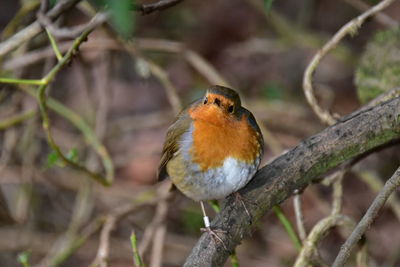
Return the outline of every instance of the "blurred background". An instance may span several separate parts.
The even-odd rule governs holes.
[[[302,89],[303,72],[314,54],[343,25],[379,1],[339,0],[283,0],[279,1],[237,0],[191,1],[187,0],[165,10],[145,15],[132,11],[121,13],[121,18],[97,28],[80,48],[79,53],[58,75],[48,88],[51,129],[55,141],[68,158],[98,172],[104,172],[104,156],[101,149],[106,149],[115,168],[115,177],[112,186],[104,187],[84,174],[65,165],[49,146],[41,124],[37,101],[28,92],[36,87],[0,84],[0,261],[0,266],[21,266],[23,261],[35,266],[87,266],[94,262],[100,245],[109,255],[108,266],[133,266],[130,234],[135,230],[142,259],[151,266],[181,266],[200,235],[199,229],[203,223],[199,205],[177,192],[166,200],[166,185],[157,183],[156,172],[166,131],[180,107],[203,95],[206,88],[213,84],[226,84],[239,91],[246,107],[253,112],[259,124],[265,126],[266,151],[262,165],[325,127],[318,119],[307,104]],[[400,5],[398,1],[384,11],[384,17],[368,19],[353,37],[346,39],[318,65],[314,78],[317,98],[322,106],[341,115],[349,114],[371,98],[365,95],[356,84],[362,84],[364,75],[376,75],[379,80],[384,72],[362,64],[371,62],[371,56],[379,62],[385,58],[379,54],[365,55],[366,51],[393,51],[385,57],[396,70],[399,66],[399,33],[396,29],[400,16]],[[344,178],[344,213],[358,221],[369,206],[381,185],[400,164],[398,145],[383,149],[363,159]],[[240,266],[292,266],[299,253],[274,213],[270,213],[254,226],[252,237],[246,239],[237,249]],[[0,77],[41,79],[57,61],[46,34],[42,32],[0,59]],[[396,195],[365,236],[371,266],[400,266],[400,205]],[[3,42],[35,20],[41,2],[33,0],[0,0],[0,34]],[[303,192],[302,200],[306,231],[310,231],[315,224],[330,213],[332,187],[314,183]],[[56,23],[57,27],[68,28],[88,22],[102,2],[83,2],[62,15]],[[334,228],[319,244],[320,257],[329,267],[349,232]],[[288,199],[282,206],[284,213],[295,226],[293,199]],[[64,54],[71,45],[71,38],[56,37],[57,44]],[[382,85],[387,90],[399,84],[394,77]],[[381,40],[392,28],[395,41]],[[107,243],[107,226],[111,229],[108,249],[101,246]],[[353,257],[348,266],[355,266],[357,261]],[[132,35],[127,42],[123,37],[127,33]],[[382,46],[389,43],[394,50]],[[209,208],[210,218],[216,214]]]

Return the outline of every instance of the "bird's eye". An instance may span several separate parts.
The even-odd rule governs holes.
[[[231,113],[235,112],[234,111],[234,106],[232,105],[231,104],[228,108],[228,112]]]
[[[215,104],[219,106],[220,106],[221,101],[219,100],[221,99],[216,98],[214,101]]]
[[[203,104],[207,104],[208,102],[208,98],[206,96],[203,103]]]

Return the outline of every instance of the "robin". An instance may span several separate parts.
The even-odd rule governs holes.
[[[168,129],[160,163],[158,170],[158,181],[164,180],[168,175],[174,186],[189,198],[200,202],[206,231],[219,239],[211,229],[209,220],[205,212],[203,201],[210,200],[222,199],[244,187],[252,178],[257,170],[263,154],[263,136],[252,113],[245,108],[241,106],[240,98],[237,92],[229,88],[221,86],[213,86],[207,90],[204,96],[192,103],[179,114],[173,123]]]

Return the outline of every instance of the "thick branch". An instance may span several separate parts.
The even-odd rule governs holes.
[[[253,218],[252,222],[255,223],[274,206],[289,198],[294,191],[303,189],[320,175],[336,167],[342,163],[389,142],[400,138],[400,96],[371,108],[356,112],[344,118],[334,125],[327,128],[323,131],[305,140],[297,146],[258,171],[253,179],[240,193],[254,205],[248,205],[248,209]],[[220,236],[227,248],[232,252],[242,239],[250,234],[251,224],[246,213],[241,206],[235,204],[234,198],[230,197],[223,203],[223,207],[212,223],[212,227],[228,231]],[[225,250],[222,244],[213,242],[208,235],[203,234],[186,261],[185,266],[222,266],[231,252]]]

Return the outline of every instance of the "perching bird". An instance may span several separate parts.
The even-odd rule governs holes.
[[[257,170],[263,154],[263,139],[262,134],[252,113],[243,107],[236,91],[222,86],[213,86],[206,91],[205,96],[192,103],[179,114],[168,130],[158,171],[159,182],[169,176],[175,186],[186,196],[201,203],[206,230],[215,236],[210,227],[209,220],[204,210],[203,201],[207,200],[222,199],[244,187],[252,178]]]

